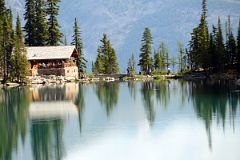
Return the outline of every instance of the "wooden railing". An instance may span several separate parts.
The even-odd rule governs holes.
[[[40,64],[36,65],[39,66],[36,68],[41,69],[45,69],[56,68],[60,68],[71,67],[76,66],[76,63],[74,62],[68,62],[66,63],[52,63],[44,64]]]

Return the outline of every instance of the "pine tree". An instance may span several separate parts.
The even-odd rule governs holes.
[[[23,34],[21,29],[21,25],[20,18],[21,17],[17,16],[16,28],[15,33],[15,45],[13,55],[11,59],[12,67],[13,67],[12,70],[11,75],[12,73],[12,78],[16,78],[17,82],[22,82],[26,80],[26,76],[28,75],[29,68],[29,64],[26,56],[26,52],[25,47],[23,41]]]
[[[77,19],[75,17],[74,29],[74,33],[72,37],[73,37],[73,42],[70,44],[75,45],[75,46],[78,52],[77,64],[79,72],[79,75],[83,74],[86,70],[86,64],[87,60],[84,57],[83,48],[83,44],[82,42],[80,29],[78,25]]]
[[[209,61],[211,63],[211,67],[216,68],[218,64],[218,57],[215,56],[217,56],[216,45],[216,29],[213,25],[213,31],[214,32],[210,33],[209,46],[209,55],[212,55],[208,58],[210,58]]]
[[[145,28],[145,30],[143,34],[142,41],[142,46],[140,50],[141,51],[140,56],[139,64],[137,64],[141,67],[141,71],[142,70],[144,74],[150,74],[150,72],[152,68],[153,63],[152,56],[152,47],[153,41],[150,29],[149,28]]]
[[[161,42],[159,46],[158,53],[159,51],[159,57],[160,55],[159,59],[160,57],[160,68],[158,69],[164,70],[168,69],[169,65],[169,64],[168,60],[169,62],[168,50],[165,44],[166,43]]]
[[[209,50],[209,35],[207,22],[206,17],[207,19],[207,5],[206,0],[202,0],[202,11],[200,23],[198,27],[194,28],[192,33],[191,35],[190,48],[188,57],[191,58],[191,68],[195,70],[200,68],[207,69],[209,68],[210,64],[209,60],[211,56],[209,53],[208,48]]]
[[[179,68],[181,72],[185,69],[184,59],[185,55],[183,44],[180,42],[178,42],[178,49],[179,55],[178,60]]]
[[[103,39],[101,41],[102,45],[98,48],[98,55],[95,64],[95,69],[97,73],[111,74],[115,74],[119,72],[119,66],[117,58],[115,49],[112,46],[109,40],[108,39],[106,34],[103,34]]]
[[[194,28],[192,33],[191,34],[191,39],[189,45],[190,45],[189,54],[188,56],[190,61],[190,66],[192,70],[196,70],[198,68],[199,64],[199,56],[200,58],[199,54],[198,49],[199,51],[199,39],[198,28]]]
[[[207,17],[206,12],[207,14],[207,7],[206,0],[203,0],[202,3],[202,11],[201,20],[198,28],[199,34],[198,33],[199,39],[199,51],[198,49],[199,55],[199,65],[205,69],[207,69],[209,66],[210,65],[208,60],[210,56],[208,55],[209,43],[209,37],[207,21],[206,19]]]
[[[6,17],[6,11],[5,2],[4,0],[0,0],[0,66],[1,70],[0,73],[3,73],[3,66],[4,50],[5,52],[4,45],[4,35],[3,31],[4,25],[3,25],[5,17]]]
[[[240,69],[240,18],[239,21],[238,31],[237,40],[237,62]]]
[[[161,60],[159,52],[155,52],[154,55],[154,69],[156,70],[160,70],[161,66]]]
[[[227,34],[226,49],[226,56],[225,56],[229,66],[230,65],[231,65],[235,63],[236,61],[236,42],[232,31],[231,24],[231,18],[232,17],[228,16],[227,27]]]
[[[110,54],[108,60],[109,60],[108,65],[109,63],[109,68],[110,68],[112,69],[108,72],[106,73],[109,74],[115,74],[119,73],[119,66],[117,58],[115,49],[113,48],[110,49]]]
[[[222,32],[221,23],[220,16],[218,19],[218,25],[217,30],[215,43],[216,51],[213,57],[215,60],[216,58],[215,65],[217,67],[217,71],[222,71],[224,68],[224,64],[228,61],[224,60],[225,54],[225,49],[223,36]]]
[[[95,64],[94,65],[94,73],[97,74],[103,74],[104,72],[104,63],[103,65],[104,61],[103,54],[101,48],[102,47],[98,47],[97,53],[98,51],[98,53]]]
[[[68,45],[67,38],[68,37],[64,36],[64,45],[67,46]]]
[[[136,63],[133,53],[131,57],[132,58],[129,58],[127,71],[130,76],[133,76],[136,72]]]
[[[3,83],[5,83],[9,78],[9,77],[11,70],[11,60],[12,52],[14,45],[14,32],[12,26],[12,14],[11,10],[7,9],[5,13],[4,12],[3,17],[1,17],[3,21],[2,22],[2,37],[1,52],[2,50],[1,59],[1,64],[3,72]]]
[[[4,14],[6,10],[5,4],[5,0],[0,0],[0,18],[1,16],[1,19]]]
[[[60,0],[59,0],[47,0],[47,13],[49,17],[48,22],[48,28],[49,34],[48,45],[55,46],[59,45],[61,43],[61,39],[63,34],[60,31],[60,26],[57,19],[58,14],[59,10],[58,2],[59,4]]]
[[[36,22],[35,20],[36,16],[35,5],[35,1],[33,0],[26,0],[25,9],[26,13],[25,11],[24,18],[26,22],[24,28],[25,34],[26,32],[25,37],[25,44],[29,46],[35,46],[36,42],[35,43],[36,39]]]
[[[36,13],[35,20],[34,24],[36,33],[35,34],[35,42],[34,46],[45,46],[47,44],[48,36],[48,25],[46,19],[46,12],[44,6],[44,0],[36,0],[35,5],[35,11]]]

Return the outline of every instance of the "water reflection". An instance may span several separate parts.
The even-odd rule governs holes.
[[[213,150],[214,146],[214,132],[220,133],[228,130],[227,137],[230,131],[233,135],[237,127],[239,131],[239,116],[240,96],[239,87],[233,86],[228,82],[219,82],[215,83],[207,81],[190,82],[184,81],[174,81],[153,81],[139,82],[117,83],[113,82],[107,83],[99,83],[86,85],[73,83],[60,86],[37,86],[29,88],[20,88],[4,89],[0,90],[0,159],[8,160],[11,159],[34,159],[38,160],[47,159],[62,159],[68,155],[74,143],[82,144],[84,149],[83,140],[88,141],[96,141],[102,138],[104,142],[110,138],[110,131],[113,135],[121,133],[123,134],[129,130],[134,131],[129,133],[133,134],[139,130],[142,126],[142,122],[147,121],[149,132],[154,132],[158,135],[161,135],[165,128],[160,125],[171,126],[176,121],[180,124],[181,132],[185,131],[186,124],[183,119],[198,122],[204,125],[203,130],[206,142],[205,147],[209,148]],[[19,150],[27,154],[27,158],[18,157]],[[72,141],[71,135],[79,135],[74,137]],[[111,125],[115,125],[113,131]],[[134,105],[129,108],[128,105]],[[153,143],[150,140],[149,144]],[[163,118],[167,117],[167,120]]]
[[[167,81],[157,81],[154,83],[154,87],[156,96],[156,99],[163,107],[167,107],[170,100],[170,90],[169,85],[170,87],[170,81],[166,80]]]
[[[80,133],[82,132],[83,118],[84,111],[85,105],[84,95],[83,88],[85,86],[81,85],[77,85],[79,86],[78,91],[78,93],[75,99],[74,103],[76,106],[78,111],[78,115],[79,125]]]
[[[32,89],[32,93],[33,101],[30,107],[31,127],[31,139],[33,151],[34,159],[37,160],[41,160],[54,159],[59,160],[63,158],[65,151],[63,140],[64,124],[65,119],[69,116],[79,112],[80,105],[83,106],[84,100],[79,95],[81,91],[81,88],[79,84],[71,83],[66,85],[58,86],[42,86],[36,87]],[[75,104],[74,104],[73,100],[76,99]]]
[[[117,104],[118,102],[119,90],[119,86],[120,84],[115,82],[112,82],[108,83],[97,83],[95,87],[95,91],[99,101],[100,101],[101,104],[105,106],[107,115],[110,116],[110,114],[113,109]]]
[[[136,95],[137,91],[136,86],[136,82],[134,81],[129,81],[128,84],[129,91],[131,96],[135,101],[136,99]]]
[[[0,92],[0,159],[7,160],[11,160],[12,158],[12,152],[16,149],[18,148],[18,139],[20,138],[23,144],[25,140],[27,129],[28,110],[29,104],[31,100],[29,94],[29,90],[26,88],[15,88],[13,89],[2,89]]]
[[[154,86],[153,82],[144,82],[142,85],[141,91],[143,98],[144,105],[147,115],[147,117],[151,125],[152,125],[153,121],[154,123],[155,117],[154,103],[153,99],[154,91]]]
[[[65,152],[64,148],[63,139],[63,132],[64,124],[62,120],[60,119],[54,119],[56,120],[37,122],[32,121],[31,126],[31,136],[32,146],[34,158],[36,160],[43,160],[54,159],[58,160],[62,159]]]
[[[193,106],[196,112],[197,116],[203,120],[205,124],[206,130],[208,135],[209,147],[212,148],[211,123],[212,125],[213,118],[215,118],[218,124],[221,123],[224,131],[225,129],[225,123],[227,114],[227,110],[229,110],[229,116],[234,124],[238,104],[239,98],[239,94],[240,93],[236,92],[236,88],[231,88],[230,90],[229,83],[230,82],[212,83],[208,81],[203,81],[196,83],[192,82],[191,85],[191,97],[193,102]]]

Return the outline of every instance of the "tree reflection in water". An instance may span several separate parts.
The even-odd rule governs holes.
[[[134,100],[135,102],[136,98],[136,91],[137,93],[136,86],[136,82],[134,81],[129,81],[128,84],[128,88],[131,96]]]
[[[143,82],[142,86],[141,91],[143,98],[144,106],[147,113],[147,117],[149,121],[150,125],[152,125],[155,119],[155,113],[156,115],[154,108],[153,96],[154,94],[154,83],[152,82],[150,82],[146,81],[148,82]]]
[[[33,151],[34,159],[37,160],[47,160],[54,159],[59,160],[63,158],[64,152],[63,139],[62,141],[63,131],[63,121],[60,119],[54,119],[56,120],[41,121],[35,122],[33,121],[31,125],[31,138]]]
[[[229,110],[229,117],[231,117],[232,121],[233,125],[234,124],[238,103],[239,105],[239,93],[235,92],[234,90],[230,89],[229,84],[228,82],[221,82],[215,83],[206,81],[203,81],[199,82],[188,82],[191,83],[191,97],[193,102],[193,106],[196,112],[197,116],[203,120],[205,124],[206,130],[208,135],[209,147],[212,148],[211,127],[211,123],[212,125],[213,118],[216,118],[217,123],[218,123],[222,122],[222,126],[224,130],[225,128],[225,122],[227,114],[227,110]]]
[[[43,160],[54,159],[58,160],[62,159],[65,153],[64,145],[63,141],[64,123],[64,117],[60,114],[54,114],[54,116],[51,115],[42,117],[40,116],[31,120],[31,141],[33,152],[34,159],[39,160]],[[59,102],[67,102],[68,106],[63,109],[70,109],[72,101],[74,101],[77,93],[80,88],[78,84],[72,83],[73,84],[68,84],[61,86],[46,86],[33,89],[32,95],[34,103],[42,104],[42,106],[47,103],[49,109],[52,107],[57,107],[54,105],[59,105]],[[80,103],[78,99],[78,95],[75,102]],[[42,114],[37,114],[40,115]]]
[[[18,148],[18,138],[21,137],[22,144],[23,143],[25,143],[25,140],[27,128],[28,114],[28,110],[31,99],[28,88],[14,88],[12,89],[1,89],[0,94],[0,159],[5,160],[11,160],[12,158],[12,154],[13,150]]]
[[[105,106],[107,114],[107,116],[110,116],[110,114],[114,107],[117,105],[119,93],[119,83],[117,82],[104,82],[102,83],[96,83],[95,87],[95,91],[99,101],[100,101],[101,104]]]
[[[165,108],[167,108],[168,104],[170,100],[170,91],[169,84],[170,86],[170,81],[166,80],[166,81],[164,80],[160,80],[162,81],[157,81],[154,83],[154,87],[156,96],[157,103],[158,102]]]
[[[80,133],[82,133],[83,119],[85,105],[84,94],[83,89],[84,85],[83,84],[79,84],[78,87],[79,87],[77,96],[76,97],[74,101],[74,104],[77,106],[78,112],[79,125]]]

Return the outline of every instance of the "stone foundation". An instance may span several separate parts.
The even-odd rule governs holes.
[[[78,78],[78,68],[75,66],[71,66],[73,67],[57,68],[50,68],[42,69],[32,70],[32,76],[36,76],[51,75],[59,76],[70,77]]]

